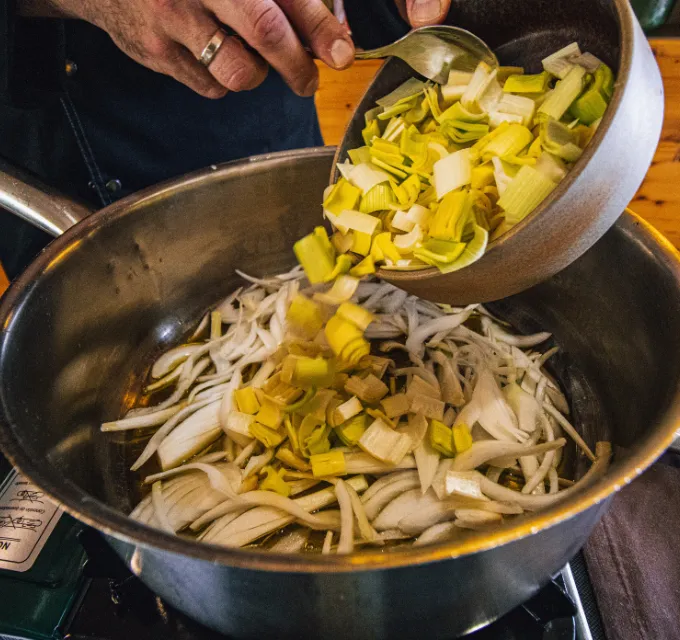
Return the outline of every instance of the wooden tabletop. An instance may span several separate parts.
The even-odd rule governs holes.
[[[661,141],[646,179],[632,203],[631,208],[650,222],[680,248],[680,40],[673,39],[651,40],[664,80],[666,112]],[[336,72],[320,66],[321,82],[316,101],[322,130],[326,143],[333,145],[338,143],[354,108],[379,66],[379,61],[357,62],[351,69],[341,72]]]

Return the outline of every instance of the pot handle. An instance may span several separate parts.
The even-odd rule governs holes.
[[[53,236],[58,236],[95,211],[89,207],[69,198],[53,188],[46,185],[29,173],[15,167],[0,157],[0,207],[21,218]]]

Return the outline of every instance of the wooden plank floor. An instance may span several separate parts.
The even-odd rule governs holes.
[[[634,210],[648,220],[668,237],[680,249],[680,40],[652,40],[653,47],[664,79],[666,104],[665,121],[660,144],[647,177],[631,205]],[[354,108],[381,63],[377,61],[357,62],[351,69],[341,72],[332,71],[325,67],[321,68],[321,80],[317,103],[322,131],[327,144],[337,144],[341,138],[346,124]]]

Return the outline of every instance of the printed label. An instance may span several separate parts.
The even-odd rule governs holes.
[[[43,492],[14,469],[7,477],[0,488],[0,568],[24,573],[31,568],[61,516],[63,512],[46,498]]]

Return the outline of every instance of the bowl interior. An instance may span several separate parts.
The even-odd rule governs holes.
[[[446,23],[464,28],[477,35],[491,47],[502,65],[521,66],[529,73],[542,71],[541,59],[575,40],[584,51],[589,51],[604,61],[618,74],[621,65],[622,19],[615,2],[600,0],[592,2],[586,0],[564,3],[553,3],[548,0],[514,0],[507,2],[454,0]],[[413,70],[399,58],[392,58],[385,63],[359,103],[337,150],[336,161],[343,162],[348,159],[348,150],[363,146],[362,130],[365,126],[364,113],[374,107],[376,100],[388,94],[414,74]],[[430,268],[412,272],[381,271],[381,275],[397,284],[437,275],[437,269]],[[575,177],[575,172],[532,214],[531,218],[541,215]],[[339,172],[334,166],[331,177],[333,183],[340,178]],[[506,239],[521,227],[517,227],[502,236]],[[451,274],[447,277],[452,283],[459,274]],[[496,240],[489,245],[488,252],[498,244]],[[612,118],[613,105],[605,119]],[[598,144],[595,139],[590,146]]]

